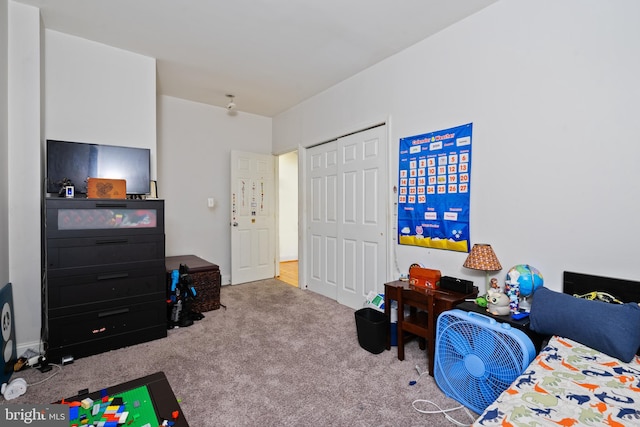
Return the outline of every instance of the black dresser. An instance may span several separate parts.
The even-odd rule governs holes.
[[[43,336],[49,360],[58,363],[64,357],[78,358],[167,336],[164,213],[164,200],[122,200],[45,198],[44,205],[42,258],[43,272]]]

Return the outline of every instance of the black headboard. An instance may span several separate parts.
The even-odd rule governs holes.
[[[576,294],[580,295],[595,291],[605,292],[614,296],[624,302],[640,302],[640,282],[585,274],[565,271],[563,277],[563,292],[572,295]]]

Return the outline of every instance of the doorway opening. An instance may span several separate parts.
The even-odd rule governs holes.
[[[280,266],[278,279],[296,287],[299,287],[298,278],[298,152],[294,151],[278,156],[278,183],[279,203],[278,209],[279,215],[279,252]]]
[[[281,261],[279,267],[280,267],[278,279],[282,281],[295,287],[299,287],[298,276],[298,263],[297,259],[292,261]]]

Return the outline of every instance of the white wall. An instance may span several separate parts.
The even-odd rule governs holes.
[[[640,3],[633,0],[598,1],[592,0],[537,1],[513,0],[500,2],[283,113],[274,119],[274,152],[282,152],[324,141],[387,116],[391,117],[390,149],[392,186],[397,184],[398,139],[404,137],[434,131],[470,122],[474,123],[471,207],[471,240],[492,244],[502,264],[501,281],[511,265],[528,262],[541,270],[550,288],[560,290],[563,270],[640,280],[635,261],[640,235],[638,189],[640,174],[636,159],[640,157],[638,109],[640,64],[640,28],[635,22],[640,13]],[[484,274],[462,268],[467,254],[397,245],[390,255],[404,272],[413,261],[441,270],[443,274],[474,280],[484,290]],[[395,219],[390,207],[389,229],[390,240]],[[396,198],[388,188],[389,206]],[[399,271],[392,271],[389,279],[398,278]]]
[[[151,178],[156,178],[156,80],[155,59],[52,30],[45,30],[45,139],[56,139],[72,141],[147,148],[151,150]]]
[[[8,98],[8,197],[3,199],[2,212],[8,212],[8,225],[9,279],[14,285],[15,319],[19,355],[27,348],[38,349],[41,327],[40,223],[42,180],[44,176],[44,141],[49,138],[150,148],[152,153],[152,176],[155,176],[156,127],[155,72],[155,60],[150,58],[53,31],[41,31],[39,9],[9,1]]]
[[[165,199],[166,256],[187,255],[196,255],[220,267],[223,285],[230,283],[231,260],[230,255],[230,150],[246,151],[264,154],[271,154],[271,118],[240,112],[231,117],[226,109],[162,95],[158,100],[158,185],[159,197]],[[208,208],[207,198],[215,198],[215,207]]]
[[[289,261],[298,259],[298,157],[297,150],[278,156],[279,202],[279,249],[280,261]]]
[[[8,6],[7,0],[0,0],[0,101],[0,134],[0,287],[9,281],[9,252],[8,229],[8,135],[7,129],[8,119],[8,98],[7,94],[8,86],[8,77],[7,73],[8,67]]]
[[[41,118],[40,103],[41,95],[40,72],[40,27],[39,12],[37,8],[10,1],[8,5],[8,47],[7,138],[8,188],[7,197],[2,199],[5,210],[8,206],[8,231],[9,279],[13,285],[14,312],[18,355],[28,346],[37,346],[40,338],[40,309],[41,305],[40,254],[40,128]]]

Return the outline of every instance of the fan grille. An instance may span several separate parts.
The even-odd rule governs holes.
[[[435,355],[435,380],[444,393],[477,413],[482,413],[524,370],[535,357],[535,350],[532,342],[522,331],[511,329],[508,324],[497,323],[494,319],[475,313],[469,313],[459,310],[451,310],[441,314],[438,319]]]

